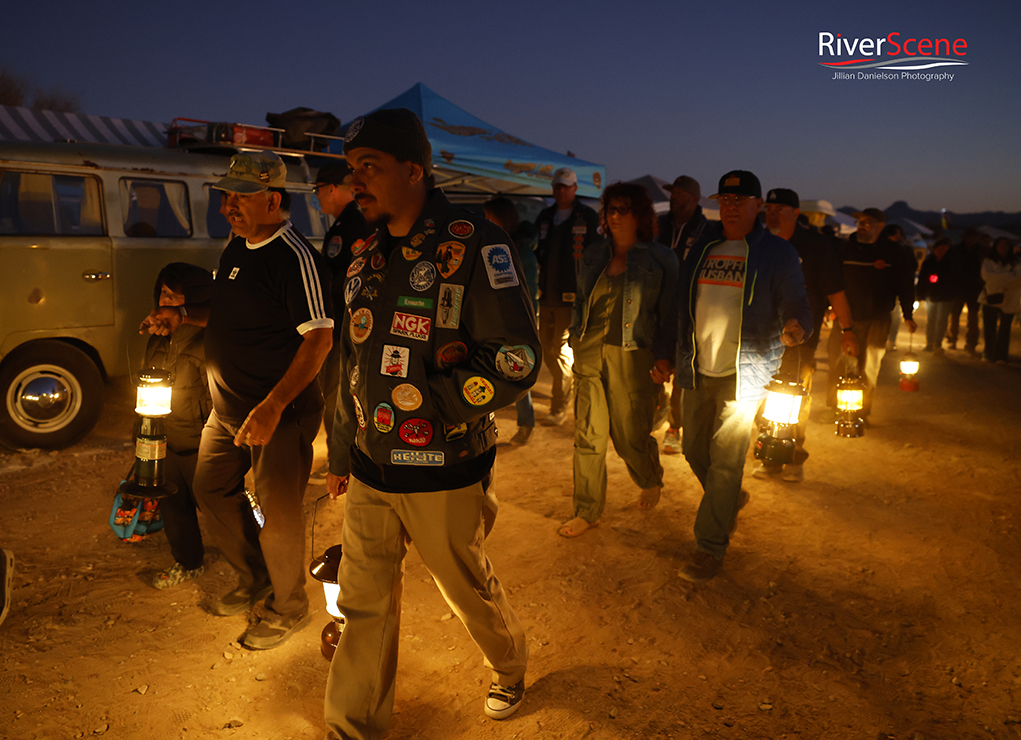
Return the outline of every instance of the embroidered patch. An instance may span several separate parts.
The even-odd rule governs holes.
[[[395,312],[393,318],[390,333],[396,335],[420,341],[428,341],[431,328],[431,318],[400,312]]]
[[[431,441],[433,434],[433,429],[431,423],[425,419],[417,418],[413,418],[405,421],[401,424],[398,430],[398,435],[402,441],[413,446],[422,447],[427,446]]]
[[[413,249],[406,246],[402,248],[402,254],[405,260],[409,261],[413,261],[421,257],[421,251]]]
[[[397,408],[406,411],[412,411],[420,407],[422,403],[422,393],[414,386],[407,383],[402,383],[394,388],[391,395],[393,401]]]
[[[464,286],[458,285],[441,283],[439,291],[439,310],[437,314],[437,324],[439,328],[458,329],[463,298]]]
[[[351,318],[350,333],[352,341],[359,344],[365,341],[371,332],[373,325],[373,317],[371,311],[367,308],[363,307],[354,312]]]
[[[397,300],[397,306],[400,307],[422,309],[433,309],[433,299],[427,298],[417,297],[399,296]]]
[[[367,287],[362,290],[360,296],[366,300],[370,301],[378,297],[378,290],[375,288],[371,288],[367,286]]]
[[[345,142],[348,143],[352,141],[359,133],[364,123],[364,117],[358,117],[350,124],[344,138]]]
[[[342,236],[335,236],[330,239],[325,251],[325,255],[329,258],[335,258],[341,251],[343,244]]]
[[[362,407],[356,395],[352,394],[353,403],[359,429],[366,430],[366,421]]]
[[[407,378],[410,359],[410,349],[404,347],[386,344],[383,348],[383,352],[381,368],[381,374],[392,377]]]
[[[585,236],[583,235],[587,234],[588,229],[586,225],[582,224],[583,225],[577,225],[572,227],[572,234],[576,236],[579,235]]]
[[[463,261],[465,252],[465,245],[456,241],[449,241],[441,244],[437,247],[437,266],[442,277],[447,278],[454,274],[461,265]]]
[[[432,219],[424,219],[424,233],[427,235],[435,233],[435,221]]]
[[[236,266],[232,268],[228,277],[229,280],[232,280],[238,275],[240,268]]]
[[[455,341],[444,345],[437,350],[436,355],[436,362],[437,368],[443,370],[452,368],[458,365],[466,359],[467,355],[467,347],[463,342]]]
[[[394,427],[394,409],[388,404],[384,402],[377,405],[373,414],[373,423],[378,432],[384,434],[390,432]]]
[[[562,293],[562,300],[567,303],[574,303],[576,296],[576,294],[572,292],[573,293]]]
[[[366,262],[366,257],[357,257],[350,265],[347,271],[347,277],[349,278],[353,277],[361,271]]]
[[[367,247],[367,241],[360,239],[353,243],[351,249],[353,256],[359,256],[365,251]]]
[[[499,244],[486,246],[481,250],[490,284],[493,289],[498,289],[516,286],[519,284],[508,245]]]
[[[464,437],[467,432],[467,424],[465,423],[455,425],[444,425],[444,434],[446,441],[453,441]]]
[[[422,232],[413,236],[410,240],[410,244],[412,248],[416,248],[420,246],[424,242],[426,237]]]
[[[349,382],[350,387],[352,388],[356,387],[360,377],[360,371],[358,365],[355,365],[350,375]]]
[[[472,235],[474,231],[474,226],[469,221],[463,220],[460,220],[449,223],[448,230],[451,235],[461,238],[466,238]]]
[[[372,269],[376,270],[380,270],[386,265],[386,261],[381,252],[376,252],[372,254],[371,261],[371,265]]]
[[[436,268],[431,262],[421,261],[415,265],[411,272],[409,280],[412,287],[416,290],[421,292],[426,290],[432,286],[436,277]]]
[[[344,298],[346,304],[350,304],[362,286],[362,281],[360,276],[355,276],[347,281],[344,290]]]
[[[467,379],[462,388],[462,394],[467,403],[474,406],[479,406],[488,403],[494,396],[495,390],[491,382],[482,376],[472,376]]]
[[[535,351],[527,345],[503,345],[496,353],[495,361],[498,372],[507,380],[516,381],[527,377],[532,371],[535,365]]]
[[[391,464],[396,465],[437,466],[444,466],[444,453],[440,451],[406,450],[391,450]]]

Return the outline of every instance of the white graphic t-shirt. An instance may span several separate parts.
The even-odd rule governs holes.
[[[695,332],[699,372],[712,377],[723,377],[736,372],[746,268],[747,244],[743,241],[725,241],[713,247],[698,272],[695,315]]]

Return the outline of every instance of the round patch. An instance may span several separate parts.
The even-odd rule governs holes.
[[[402,254],[405,260],[409,261],[413,261],[417,259],[421,256],[422,252],[409,247],[402,247]]]
[[[349,383],[350,387],[353,388],[357,385],[360,377],[360,372],[359,368],[356,364],[350,374]]]
[[[362,286],[362,281],[360,276],[356,276],[349,279],[345,285],[344,292],[345,303],[350,304]]]
[[[495,394],[495,390],[491,382],[482,376],[472,376],[465,381],[462,390],[462,394],[464,398],[470,405],[477,406],[483,405],[489,402]]]
[[[351,318],[350,333],[352,341],[359,344],[365,341],[371,332],[373,324],[373,317],[371,311],[367,308],[363,307],[354,312]]]
[[[395,387],[392,392],[392,399],[395,405],[400,409],[406,411],[411,411],[419,408],[422,403],[422,393],[414,386],[406,382]]]
[[[524,345],[503,345],[496,353],[495,361],[498,372],[507,380],[516,381],[528,377],[535,365],[535,354],[531,347]]]
[[[417,291],[424,291],[431,287],[435,280],[437,272],[435,267],[431,262],[421,261],[415,265],[412,269],[409,280],[412,287]]]
[[[350,278],[354,276],[361,271],[364,266],[366,261],[365,257],[357,257],[350,265],[347,271],[347,277]]]
[[[380,252],[374,252],[371,258],[371,265],[372,269],[376,270],[380,270],[386,265],[386,260]]]
[[[469,221],[463,220],[453,221],[448,227],[448,230],[451,235],[461,238],[466,238],[472,235],[474,231],[474,226]]]
[[[436,362],[437,368],[443,370],[452,368],[460,364],[467,356],[467,348],[465,344],[459,341],[455,341],[444,345],[437,350],[436,357]]]
[[[374,411],[373,418],[374,425],[378,432],[385,434],[391,431],[394,426],[394,412],[393,407],[384,402],[377,405]]]
[[[343,244],[342,237],[336,236],[332,237],[326,248],[326,256],[331,259],[336,257],[341,251]]]
[[[366,420],[360,403],[356,395],[352,394],[352,396],[357,422],[360,429],[365,430],[366,428]]]
[[[423,447],[428,445],[432,438],[433,434],[433,429],[431,423],[425,419],[417,418],[413,418],[405,421],[400,425],[398,432],[400,439],[409,445]]]

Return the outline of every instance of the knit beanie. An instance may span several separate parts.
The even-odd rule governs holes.
[[[378,110],[352,121],[346,134],[343,150],[346,155],[351,149],[363,147],[374,149],[391,154],[400,162],[409,161],[422,166],[427,177],[432,171],[432,158],[431,147],[422,123],[415,113],[406,108]]]

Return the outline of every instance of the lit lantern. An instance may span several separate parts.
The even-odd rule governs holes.
[[[122,482],[119,490],[123,497],[142,498],[162,498],[178,492],[175,484],[164,481],[167,438],[164,419],[171,413],[172,388],[168,371],[151,368],[139,373],[136,389],[136,413],[142,418],[136,439],[134,479]]]
[[[806,392],[800,381],[785,379],[777,374],[766,388],[767,395],[762,417],[769,423],[767,429],[761,433],[756,441],[754,453],[755,458],[774,465],[781,465],[793,462],[795,448],[794,429],[798,422],[801,406]]]
[[[839,414],[836,424],[836,434],[843,437],[857,437],[864,436],[864,422],[860,415],[864,405],[864,385],[857,375],[852,374],[840,377],[837,387],[837,406]]]
[[[340,595],[340,588],[338,582],[339,568],[342,555],[342,545],[335,545],[328,548],[323,555],[314,559],[309,569],[310,575],[323,585],[327,611],[333,619],[321,631],[321,651],[326,660],[332,660],[341,635],[344,630],[346,619],[337,606]]]
[[[900,363],[900,370],[901,374],[900,383],[900,390],[905,391],[914,392],[919,390],[919,382],[917,378],[917,374],[919,369],[919,363],[917,357],[909,351],[903,358]]]

